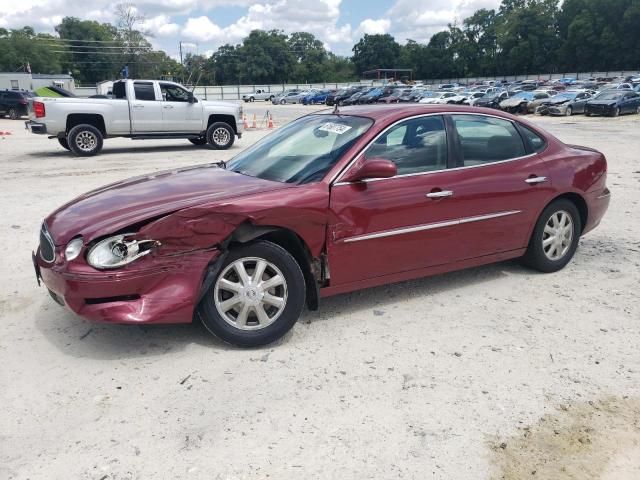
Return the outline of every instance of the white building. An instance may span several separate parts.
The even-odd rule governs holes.
[[[32,91],[41,87],[54,86],[62,88],[72,92],[75,92],[75,83],[73,77],[67,74],[32,74],[21,72],[0,72],[0,90],[8,89],[11,90],[27,90]]]

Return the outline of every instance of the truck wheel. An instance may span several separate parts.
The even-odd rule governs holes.
[[[204,137],[198,137],[196,138],[189,138],[188,140],[193,144],[199,146],[204,145],[207,143],[207,139]]]
[[[232,128],[227,123],[221,122],[217,122],[210,125],[206,133],[206,137],[207,143],[212,149],[223,150],[230,148],[233,144],[235,139],[235,134]]]
[[[67,135],[67,140],[71,151],[78,156],[94,156],[102,150],[103,142],[103,136],[99,129],[92,125],[86,124],[81,124],[72,128]]]
[[[10,108],[8,111],[8,115],[11,120],[16,120],[19,118],[17,110],[14,108]]]
[[[67,139],[63,137],[61,139],[60,136],[57,140],[62,147],[67,150],[71,150],[69,145]]]

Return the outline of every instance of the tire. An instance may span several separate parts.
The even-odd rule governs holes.
[[[221,122],[215,122],[208,127],[206,134],[206,142],[209,146],[211,148],[218,150],[225,150],[229,148],[233,145],[235,138],[235,134],[232,128],[227,123]]]
[[[286,102],[283,98],[282,100],[281,98],[280,103],[282,105],[286,104]]]
[[[613,117],[618,117],[620,114],[620,108],[618,107],[616,107],[613,111],[611,115]]]
[[[565,112],[565,116],[571,116],[573,114],[572,107],[568,106]]]
[[[526,252],[522,259],[523,263],[530,268],[546,273],[555,272],[565,267],[572,258],[577,248],[580,235],[582,231],[581,217],[575,204],[568,199],[558,199],[547,206],[540,215],[533,232]],[[565,230],[556,230],[555,225]],[[569,224],[563,219],[569,217]],[[561,233],[553,234],[554,230]],[[557,237],[557,241],[552,240]]]
[[[17,110],[14,108],[10,108],[7,113],[7,115],[11,120],[15,120],[19,119],[19,115]]]
[[[585,111],[585,116],[589,117],[591,116],[591,112],[590,112],[586,110]]]
[[[71,150],[67,140],[67,138],[59,138],[61,137],[57,138],[57,139],[60,145],[65,149],[69,151]]]
[[[200,146],[207,144],[207,140],[206,137],[199,137],[195,138],[190,138],[188,139],[193,145]]]
[[[267,99],[264,100],[268,102],[270,102],[268,101],[272,102],[274,98],[274,96],[272,95]]]
[[[255,98],[254,97],[250,97],[249,100],[249,102],[254,102],[255,100]]]
[[[99,129],[92,125],[86,124],[81,124],[71,128],[67,135],[67,141],[71,150],[75,155],[82,156],[92,156],[97,154],[102,150],[103,144],[103,136]]]
[[[205,327],[213,334],[224,341],[242,347],[255,347],[269,344],[279,339],[291,329],[298,319],[303,309],[306,294],[304,277],[299,265],[291,254],[278,245],[265,241],[257,241],[231,250],[219,269],[219,273],[205,294],[198,307],[198,313]],[[282,282],[264,291],[259,287],[260,283],[265,283],[278,276],[282,277]],[[258,262],[266,263],[260,282],[256,283],[254,276]],[[240,264],[243,268],[248,276],[246,281],[242,281],[237,268]],[[274,303],[261,301],[268,294]],[[260,309],[263,314],[262,320],[257,316]],[[237,299],[235,304],[228,300]],[[244,311],[244,324],[241,318]]]

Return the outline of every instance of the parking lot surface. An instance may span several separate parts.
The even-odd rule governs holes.
[[[582,239],[573,261],[562,271],[544,276],[509,262],[324,299],[318,312],[307,312],[284,340],[265,348],[250,350],[231,348],[212,337],[199,324],[176,326],[123,326],[88,323],[52,302],[43,286],[38,289],[30,258],[42,219],[53,210],[82,192],[134,175],[230,158],[269,131],[249,131],[228,151],[219,152],[195,147],[185,140],[140,141],[109,139],[99,157],[75,158],[52,140],[26,132],[21,122],[0,119],[0,200],[3,207],[0,336],[0,478],[14,479],[309,479],[356,478],[457,479],[640,479],[640,301],[640,115],[613,118],[530,118],[567,143],[591,146],[607,155],[612,203],[601,225]],[[244,108],[260,124],[268,108],[278,126],[318,107],[280,106],[257,102]]]

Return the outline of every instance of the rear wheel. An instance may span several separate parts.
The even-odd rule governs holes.
[[[209,126],[206,133],[206,142],[212,149],[224,150],[229,148],[234,144],[235,136],[233,129],[226,123],[222,122],[216,122]]]
[[[60,136],[57,140],[62,147],[67,150],[71,150],[69,145],[67,139],[63,137],[61,139]]]
[[[17,120],[19,117],[17,110],[14,108],[10,108],[7,113],[8,117],[12,120]]]
[[[532,235],[526,252],[522,260],[525,265],[545,273],[555,272],[563,268],[571,260],[577,248],[580,235],[582,231],[581,219],[577,208],[574,203],[566,199],[560,199],[553,202],[544,209],[537,222]]]
[[[264,241],[259,241],[231,250],[221,267],[220,272],[203,298],[198,309],[202,322],[209,331],[226,342],[240,346],[250,347],[268,344],[280,338],[291,329],[300,316],[305,301],[305,281],[300,267],[291,254],[278,245]]]
[[[280,103],[282,105],[286,104],[286,102],[283,98],[282,100],[281,98]]]
[[[86,124],[81,124],[72,128],[67,135],[67,140],[71,151],[78,156],[91,156],[95,155],[101,151],[103,144],[103,136],[99,129],[92,125]]]

